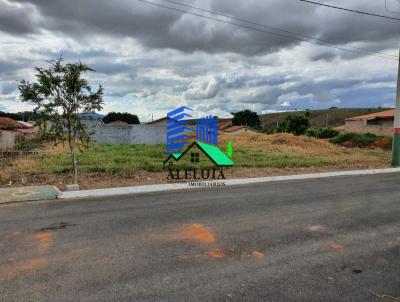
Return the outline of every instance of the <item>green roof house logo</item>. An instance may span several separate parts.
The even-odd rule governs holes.
[[[164,162],[164,165],[168,164],[171,166],[176,162],[182,163],[186,163],[187,165],[200,164],[207,165],[212,164],[218,167],[232,167],[234,163],[231,158],[230,158],[223,152],[217,146],[198,141],[195,141],[190,145],[181,153],[174,153],[169,155]]]

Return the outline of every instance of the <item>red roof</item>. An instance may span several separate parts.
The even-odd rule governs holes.
[[[232,126],[223,130],[223,131],[228,132],[233,132],[238,130],[242,128],[244,128],[244,126],[236,125],[234,126]]]
[[[218,130],[223,130],[231,126],[232,126],[232,120],[222,120],[218,122]]]
[[[4,117],[0,117],[0,130],[13,130],[18,128],[22,128],[22,126],[14,120],[10,118]]]
[[[257,130],[253,128],[246,125],[236,125],[229,127],[221,131],[230,133],[233,132],[234,132],[241,129],[246,129],[254,132],[258,132]]]
[[[347,120],[354,120],[352,121],[359,120],[372,120],[378,118],[394,118],[396,109],[392,109],[388,110],[370,114],[358,116],[350,118],[345,119]]]

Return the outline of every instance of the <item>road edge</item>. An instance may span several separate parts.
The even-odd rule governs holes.
[[[194,189],[205,188],[209,188],[213,186],[189,186],[188,183],[181,183],[179,184],[163,184],[147,185],[128,187],[122,187],[74,191],[61,192],[57,198],[62,199],[75,199],[79,198],[102,197],[121,195],[125,195],[141,193],[149,193],[170,191]],[[385,169],[380,169],[358,170],[334,172],[330,172],[306,174],[302,174],[281,176],[274,176],[253,178],[231,179],[224,180],[225,186],[231,186],[274,182],[283,181],[298,180],[315,179],[344,176],[355,176],[379,174],[400,173],[400,168],[387,168]]]

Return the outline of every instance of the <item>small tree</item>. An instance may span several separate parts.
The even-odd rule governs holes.
[[[299,115],[291,116],[293,115],[288,115],[282,123],[278,126],[277,131],[277,132],[281,132],[292,133],[296,135],[304,135],[310,126],[310,122],[308,117],[304,114],[305,115]]]
[[[110,112],[102,119],[104,123],[111,123],[117,121],[121,121],[125,122],[129,124],[138,124],[140,123],[139,119],[136,115],[128,113],[112,112]]]
[[[64,64],[62,57],[54,61],[49,61],[49,68],[35,67],[37,82],[33,83],[23,80],[19,84],[20,97],[23,102],[31,101],[36,105],[35,112],[40,112],[44,118],[50,122],[49,137],[57,143],[64,142],[68,143],[69,151],[74,175],[73,180],[74,184],[78,184],[78,175],[76,153],[80,147],[79,142],[88,144],[89,139],[89,135],[77,114],[81,112],[90,113],[102,109],[103,99],[102,101],[103,91],[101,85],[94,93],[87,80],[81,77],[82,73],[86,73],[94,70],[80,62],[72,64]]]
[[[239,111],[241,112],[232,113],[234,117],[232,121],[233,125],[246,125],[250,127],[257,128],[257,129],[261,128],[261,125],[259,117],[256,112],[246,109],[248,110]]]

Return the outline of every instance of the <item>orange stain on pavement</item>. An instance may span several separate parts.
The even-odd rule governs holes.
[[[216,242],[214,235],[211,230],[205,227],[201,224],[193,224],[188,226],[187,226],[182,230],[181,235],[182,238],[197,241],[204,244],[212,244]]]
[[[253,251],[251,254],[252,257],[259,258],[264,258],[265,256],[265,254],[259,251]]]
[[[329,248],[334,251],[337,252],[343,252],[344,250],[344,246],[341,244],[333,242],[332,241],[329,245]]]
[[[4,266],[0,269],[0,280],[6,279],[10,279],[15,278],[18,274],[25,273],[38,269],[46,265],[47,261],[45,259],[41,258],[34,258],[28,260],[15,262]]]
[[[41,267],[45,265],[46,261],[45,259],[39,258],[36,258],[25,261],[24,261],[17,266],[17,269],[20,271],[29,271],[40,268]]]
[[[46,232],[39,232],[35,234],[34,237],[36,239],[38,247],[37,246],[38,250],[39,253],[43,253],[47,251],[52,244],[54,240],[54,236],[52,233]]]
[[[317,233],[323,233],[325,230],[325,228],[320,225],[314,225],[309,227],[306,229],[310,232]]]
[[[205,254],[208,258],[215,259],[221,259],[225,257],[225,256],[222,250],[220,249],[214,249],[212,250],[205,253]]]

